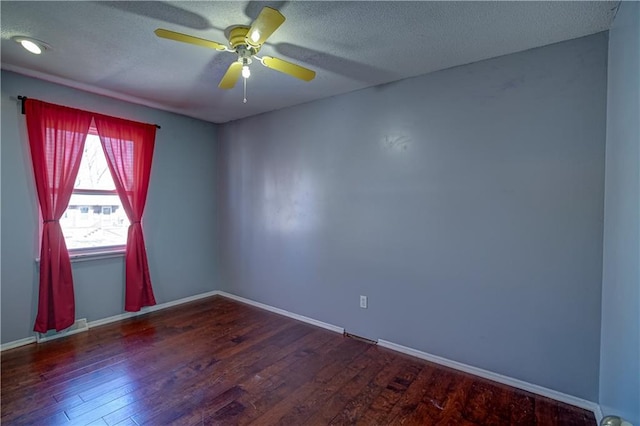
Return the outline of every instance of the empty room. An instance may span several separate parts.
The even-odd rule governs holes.
[[[640,2],[632,1],[450,1],[1,1],[1,253],[0,298],[1,421],[2,425],[571,425],[640,426]]]

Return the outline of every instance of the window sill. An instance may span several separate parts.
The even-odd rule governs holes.
[[[118,248],[118,249],[90,251],[76,252],[77,253],[70,252],[69,255],[71,263],[83,262],[88,261],[116,258],[125,256],[125,248]],[[40,264],[40,258],[35,258],[36,262]]]

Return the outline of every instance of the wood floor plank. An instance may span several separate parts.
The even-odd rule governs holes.
[[[282,386],[282,377],[289,371],[304,367],[305,360],[317,355],[317,351],[323,348],[329,348],[328,342],[335,339],[333,333],[318,329],[298,340],[289,347],[278,349],[274,347],[269,348],[273,358],[263,358],[253,365],[244,380],[240,381],[246,393],[236,401],[235,408],[230,410],[219,410],[206,419],[205,423],[214,424],[225,421],[230,415],[237,417],[239,410],[246,412],[236,424],[247,424],[258,417],[267,410],[269,406],[284,397],[286,388]],[[243,407],[250,407],[245,411]]]
[[[144,422],[148,418],[158,415],[158,411],[172,409],[173,405],[179,404],[179,401],[171,400],[164,404],[155,406],[152,410],[148,409],[140,410],[140,404],[144,407],[151,406],[158,392],[171,392],[175,394],[179,394],[192,385],[196,377],[208,376],[207,385],[221,381],[221,375],[230,374],[234,365],[240,365],[243,360],[242,356],[232,357],[241,345],[246,347],[251,343],[247,340],[243,343],[235,343],[230,346],[218,341],[216,347],[210,348],[209,354],[193,360],[182,369],[177,371],[182,374],[177,375],[168,382],[162,379],[158,382],[134,392],[134,396],[139,403],[131,403],[124,405],[105,417],[108,424],[114,423],[122,417],[132,417],[138,423]],[[257,342],[277,333],[279,329],[268,322],[246,332],[255,333]],[[232,360],[225,364],[226,368],[214,368],[214,364],[218,362],[218,358],[223,359],[226,357]],[[233,340],[237,337],[227,336],[226,340]],[[279,327],[287,327],[286,323]],[[214,362],[212,356],[217,357]],[[272,330],[267,331],[271,326]]]
[[[389,424],[425,424],[428,420],[425,411],[420,409],[419,405],[423,398],[432,379],[436,369],[428,365],[423,367],[416,378],[407,389],[389,413],[386,422]]]
[[[64,412],[59,412],[52,415],[42,419],[32,419],[27,421],[21,422],[14,422],[18,425],[33,426],[45,425],[50,426],[56,426],[69,425],[69,419],[65,416]],[[14,424],[13,421],[8,424]]]
[[[89,426],[107,426],[106,422],[101,418],[100,418],[86,425]]]
[[[349,401],[353,399],[373,378],[378,372],[388,366],[393,360],[386,351],[379,351],[377,347],[373,347],[368,350],[370,353],[374,351],[375,355],[370,365],[360,371],[325,401],[319,410],[304,423],[307,425],[326,425],[342,411]]]
[[[364,415],[359,419],[356,424],[362,425],[383,424],[389,413],[407,390],[423,368],[424,363],[416,360],[412,360],[401,369],[398,373],[377,396],[371,403]]]
[[[228,404],[214,413],[213,415],[203,419],[202,426],[216,425],[237,425],[240,417],[244,412],[246,408],[243,404],[236,400]]]
[[[421,402],[421,406],[425,416],[432,422],[439,421],[443,416],[443,412],[450,397],[449,391],[452,385],[456,383],[456,374],[448,369],[438,368],[432,377]]]
[[[49,404],[44,404],[40,406],[32,406],[26,405],[20,409],[15,410],[11,413],[5,413],[3,409],[3,417],[0,424],[4,423],[6,419],[11,418],[13,423],[20,424],[26,423],[47,424],[47,418],[58,416],[59,417],[58,424],[62,418],[66,424],[68,421],[65,411],[69,409],[77,406],[83,403],[82,399],[77,396],[66,400]]]
[[[325,367],[316,374],[313,381],[308,381],[301,386],[266,412],[259,420],[267,424],[292,425],[301,425],[312,415],[324,405],[325,401],[348,381],[358,374],[362,370],[371,366],[373,359],[369,351],[373,346],[360,345],[359,350],[346,366],[343,358],[332,363],[327,362]]]
[[[569,426],[577,426],[585,424],[588,419],[587,413],[584,412],[584,410],[579,410],[574,407],[567,406],[556,402],[558,409],[558,420],[559,424]]]
[[[139,425],[169,425],[177,426],[197,424],[202,424],[208,412],[215,412],[226,406],[241,396],[244,391],[238,386],[233,386],[221,392],[214,390],[205,388],[201,388],[196,392],[192,392],[187,398],[183,398],[179,404],[169,409],[162,410],[154,416],[148,417],[143,413],[133,416],[133,420]]]
[[[116,426],[138,426],[133,419],[129,418],[127,418],[122,421],[116,424]],[[106,422],[105,420],[105,424],[107,424]],[[104,419],[103,420],[104,422]]]
[[[596,425],[590,412],[395,352],[225,298],[216,296],[99,327],[58,340],[4,351],[1,360],[0,421],[3,425],[91,426],[190,425],[414,425],[446,425],[467,426],[492,425],[571,426]]]
[[[168,395],[173,395],[178,387],[180,382],[189,378],[197,376],[199,372],[188,366],[184,366],[168,373],[161,373],[153,377],[153,380],[131,392],[107,403],[113,405],[113,410],[103,416],[108,425],[112,425],[120,422],[141,412],[152,410],[157,406],[164,403],[163,399],[168,398]],[[162,401],[160,404],[156,401]]]
[[[273,351],[263,351],[269,346],[270,338],[268,342],[261,341],[256,343],[252,351],[232,357],[230,361],[225,363],[223,369],[227,375],[231,377],[230,382],[243,376],[254,374],[255,367],[250,360],[252,358],[262,359],[265,353],[270,354],[277,354]],[[139,411],[136,405],[124,407],[104,418],[108,424],[113,424],[125,417],[134,415]],[[201,374],[206,374],[206,370],[210,365],[203,366],[203,362],[207,360],[206,355],[203,359],[192,361],[192,366],[194,370]],[[293,324],[289,328],[293,329],[292,336],[301,335],[298,324]],[[145,398],[151,400],[153,399],[153,394],[158,391],[155,385],[149,395],[149,390],[142,390],[148,394]],[[281,331],[273,335],[273,342],[285,342],[280,335]],[[302,330],[303,334],[310,331],[310,327],[305,325],[306,330]],[[215,380],[220,383],[220,375],[216,375]],[[180,388],[175,388],[171,392],[178,392]],[[162,390],[167,391],[166,387],[162,386]],[[211,380],[207,384],[212,385]],[[186,380],[191,378],[187,376]]]
[[[517,424],[525,426],[530,425],[535,425],[535,404],[533,395],[520,391],[512,392],[510,408],[510,420],[511,424]]]
[[[510,412],[507,400],[502,398],[502,393],[500,388],[488,381],[474,380],[468,393],[467,400],[462,410],[463,417],[478,424],[508,424],[510,421]]]
[[[334,425],[355,424],[366,412],[369,406],[378,395],[388,384],[399,372],[409,361],[405,358],[401,358],[396,361],[388,364],[375,375],[364,388],[345,405],[342,411],[331,420],[329,424]]]
[[[46,401],[36,399],[39,395],[47,398],[49,393],[57,393],[62,389],[68,394],[72,394],[80,392],[80,396],[86,398],[92,394],[100,393],[101,401],[97,401],[92,404],[85,404],[81,407],[76,407],[74,411],[83,410],[84,412],[92,410],[95,406],[103,404],[117,398],[107,399],[109,392],[104,393],[112,382],[106,382],[100,377],[113,378],[122,381],[129,382],[139,378],[139,373],[143,376],[151,372],[155,369],[165,369],[172,366],[174,368],[179,366],[175,359],[167,356],[176,351],[171,345],[183,342],[177,342],[167,339],[171,344],[165,351],[157,350],[157,354],[164,363],[157,366],[153,363],[154,358],[149,359],[148,354],[143,353],[141,358],[136,355],[126,357],[129,361],[126,365],[127,368],[120,372],[121,376],[116,376],[109,370],[101,370],[88,374],[81,374],[84,370],[75,370],[79,377],[49,388],[48,392],[35,394],[23,399],[24,402],[30,402],[42,407],[47,405]],[[92,375],[98,375],[101,380],[93,382],[94,387],[88,387],[85,383],[85,379]],[[79,385],[75,383],[80,380]],[[190,336],[192,341],[194,336]],[[84,388],[88,391],[83,392]],[[131,393],[126,391],[125,394]],[[108,372],[109,376],[105,376]]]
[[[542,424],[550,426],[562,426],[559,422],[558,411],[558,405],[553,401],[547,398],[540,397],[536,399],[535,404],[535,412],[536,424]]]
[[[268,380],[262,382],[258,392],[258,398],[251,401],[252,410],[247,411],[245,417],[241,418],[239,424],[269,424],[271,417],[270,409],[295,392],[307,382],[315,379],[317,375],[323,377],[330,373],[335,363],[340,360],[346,363],[365,349],[361,343],[341,337],[339,341],[334,341],[330,344],[326,344],[312,349],[308,347],[304,349],[303,356],[294,361],[287,367],[282,369],[278,372],[270,372]]]
[[[274,345],[286,347],[312,331],[311,327],[304,325],[296,324],[292,326],[290,324],[281,330],[275,328],[273,333],[264,336],[269,338],[261,341],[257,341],[252,345],[254,350],[238,354],[225,363],[223,374],[217,376],[213,382],[208,382],[206,391],[199,390],[197,384],[193,383],[187,385],[189,389],[183,393],[182,398],[189,402],[180,401],[176,404],[183,407],[164,406],[162,411],[169,412],[188,413],[184,406],[191,406],[192,402],[208,398],[217,399],[216,393],[218,389],[223,395],[227,388],[233,388],[236,381],[242,381],[260,369],[260,364],[266,360],[267,364],[272,364],[275,360],[274,356],[278,357],[278,352],[273,350],[267,351],[262,350]],[[202,417],[207,417],[215,412],[220,408],[215,404],[210,406],[206,404],[196,404],[201,412]],[[232,339],[237,345],[250,340],[233,337]],[[133,416],[137,423],[143,424],[147,421],[139,416]],[[189,415],[184,413],[180,418],[179,422],[188,421]],[[152,421],[156,421],[160,414],[156,414]],[[177,418],[171,422],[178,422]]]
[[[440,417],[439,424],[446,425],[475,425],[476,423],[464,417],[463,412],[471,387],[473,383],[473,379],[465,375],[466,376],[461,376],[459,380],[455,380],[451,382],[447,391],[447,397],[444,403],[442,412]]]

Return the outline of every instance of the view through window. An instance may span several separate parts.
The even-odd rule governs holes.
[[[88,134],[86,141],[79,171],[68,207],[60,221],[68,249],[72,250],[91,249],[99,249],[124,246],[126,242],[129,223],[116,191],[98,135]]]

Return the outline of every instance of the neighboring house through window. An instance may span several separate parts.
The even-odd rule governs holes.
[[[87,137],[79,170],[68,207],[60,221],[67,247],[71,251],[98,250],[124,248],[127,241],[127,232],[130,223],[123,208],[110,173],[101,143],[95,129],[91,129]]]

